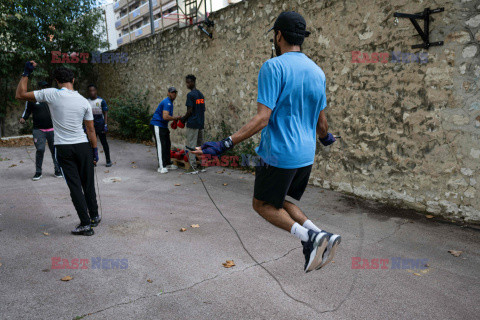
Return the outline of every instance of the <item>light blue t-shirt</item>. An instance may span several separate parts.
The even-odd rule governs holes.
[[[304,54],[300,52],[289,52],[267,61],[261,67],[258,78],[258,102],[273,110],[267,126],[262,130],[260,145],[256,149],[257,154],[268,164],[272,166],[287,169],[301,168],[313,164],[316,145],[316,128],[320,112],[326,107],[326,92],[325,75],[321,68]]]

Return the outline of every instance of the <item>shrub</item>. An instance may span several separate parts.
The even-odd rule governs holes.
[[[133,139],[136,141],[148,141],[152,139],[151,131],[149,126],[152,115],[149,111],[149,107],[147,103],[147,98],[148,92],[133,92],[123,96],[112,99],[110,103],[109,115],[114,122],[114,126],[112,128],[113,133],[124,139]]]

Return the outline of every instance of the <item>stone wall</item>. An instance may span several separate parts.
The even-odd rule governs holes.
[[[262,64],[271,55],[270,36],[265,33],[281,10],[294,10],[303,14],[312,33],[302,48],[324,71],[327,79],[328,117],[331,132],[342,136],[341,140],[327,149],[319,146],[311,180],[313,184],[364,197],[466,221],[480,221],[480,15],[479,1],[420,0],[375,1],[371,0],[287,1],[278,0],[264,1],[251,0],[229,7],[212,15],[214,40],[209,39],[196,27],[170,30],[119,48],[116,52],[128,52],[128,64],[107,64],[99,66],[99,92],[106,100],[132,90],[148,89],[152,111],[165,95],[167,87],[174,84],[179,90],[175,113],[184,113],[187,90],[184,84],[185,74],[193,73],[198,77],[197,86],[205,94],[207,107],[207,131],[213,136],[220,130],[219,123],[224,120],[228,128],[237,129],[256,113],[257,74]],[[411,50],[411,45],[422,42],[409,19],[401,19],[395,24],[394,12],[415,13],[427,8],[445,7],[445,12],[432,15],[430,41],[445,40],[445,45],[424,50]],[[392,51],[407,53],[428,52],[428,62],[392,63]],[[369,60],[376,57],[370,53],[389,53],[388,63],[352,63],[352,50],[367,53]],[[177,130],[172,134],[174,142],[183,143],[183,131]]]

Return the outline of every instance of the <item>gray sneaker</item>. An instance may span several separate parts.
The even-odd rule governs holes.
[[[308,230],[309,239],[305,242],[302,241],[303,249],[303,253],[305,257],[305,262],[304,271],[307,272],[318,269],[322,263],[322,259],[327,243],[328,238],[327,233],[323,231],[319,233],[312,230]]]
[[[336,250],[338,246],[341,242],[341,236],[337,234],[334,234],[326,232],[329,237],[329,238],[325,252],[323,253],[322,262],[320,266],[319,265],[317,269],[319,269],[323,267],[327,264],[332,261],[335,255]]]

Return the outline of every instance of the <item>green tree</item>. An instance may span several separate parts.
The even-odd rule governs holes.
[[[14,90],[18,77],[22,72],[25,61],[34,59],[39,65],[33,76],[33,82],[40,80],[46,80],[52,84],[52,71],[61,64],[52,63],[52,51],[59,51],[63,53],[91,53],[107,47],[107,43],[103,41],[101,35],[104,31],[104,24],[102,19],[101,10],[97,5],[97,0],[1,0],[0,7],[0,94],[3,98],[0,102],[0,118],[4,116],[6,105],[9,101],[13,100]],[[93,79],[93,65],[89,63],[75,63],[67,66],[74,70],[77,79]]]

